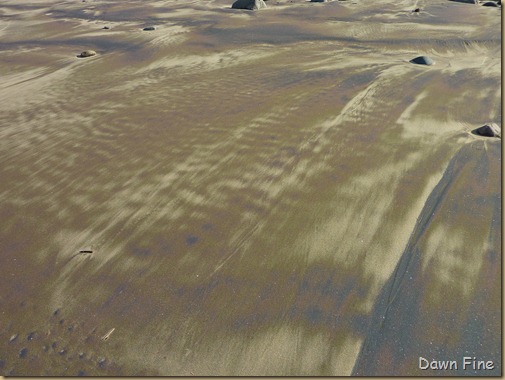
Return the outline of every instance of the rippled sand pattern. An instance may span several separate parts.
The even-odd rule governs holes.
[[[310,3],[303,0],[269,1],[268,8],[257,12],[232,10],[230,0],[190,1],[42,1],[4,0],[0,6],[0,268],[0,374],[7,375],[274,375],[426,374],[417,368],[418,356],[468,354],[496,361],[495,375],[500,373],[501,140],[480,138],[468,132],[487,122],[501,123],[501,10],[448,1],[365,0]],[[430,55],[437,63],[427,68],[407,62],[418,55]],[[97,56],[78,59],[79,52],[95,49]],[[141,31],[152,24],[155,31]]]

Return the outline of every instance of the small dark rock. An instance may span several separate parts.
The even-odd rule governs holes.
[[[28,349],[26,348],[22,348],[19,352],[19,356],[20,358],[24,358],[26,357],[28,353]]]
[[[64,355],[68,352],[64,349],[61,349],[59,352],[60,355]]]
[[[27,337],[28,342],[29,341],[32,341],[35,337],[36,333],[35,332],[31,332]]]
[[[418,64],[423,65],[433,65],[435,62],[430,58],[426,56],[420,56],[410,60],[410,63]]]
[[[104,368],[106,361],[106,359],[104,358],[100,358],[98,361],[98,365],[100,368]]]
[[[144,27],[143,30],[146,31],[152,31],[156,29],[154,26],[147,26],[149,27]]]
[[[501,137],[501,129],[497,124],[493,123],[491,123],[491,124],[480,127],[473,130],[472,133],[475,135],[486,137]]]
[[[53,313],[54,316],[56,316],[60,314],[61,309],[56,309]]]
[[[81,359],[84,358],[85,354],[82,352],[81,351],[78,355],[80,359],[81,357]]]
[[[263,0],[236,0],[232,5],[233,10],[234,9],[239,9],[256,10],[267,7]]]
[[[83,51],[78,57],[82,58],[94,56],[96,55],[96,52],[93,50],[85,50],[87,51]]]
[[[66,320],[62,319],[59,321],[60,325],[64,324],[64,321]]]
[[[108,30],[111,28],[107,26],[105,26],[101,29]]]
[[[51,345],[51,348],[55,349],[57,346],[57,342],[53,342]]]
[[[491,7],[498,7],[498,4],[494,2],[487,2],[483,4],[482,5],[482,6]]]
[[[412,11],[418,13],[420,12],[420,8],[417,8]]]

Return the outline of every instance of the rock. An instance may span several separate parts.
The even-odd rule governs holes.
[[[412,11],[418,13],[420,12],[420,8],[417,8]]]
[[[96,55],[96,52],[92,50],[86,50],[81,53],[79,57],[83,57],[82,58],[86,57],[90,57]]]
[[[156,28],[153,26],[147,26],[149,27],[145,27],[144,26],[143,31],[154,31]]]
[[[100,368],[104,368],[105,367],[106,359],[102,357],[102,358],[99,359],[97,363]]]
[[[411,63],[423,65],[432,65],[435,63],[431,58],[424,56],[420,56],[408,61]]]
[[[482,5],[482,6],[491,7],[498,7],[498,4],[494,2],[488,1],[490,2],[487,2],[483,4]]]
[[[237,0],[233,3],[232,8],[235,9],[241,9],[256,10],[267,7],[264,1],[265,0]]]
[[[28,349],[26,348],[22,348],[19,352],[19,356],[20,358],[24,358],[26,357],[28,353]]]
[[[101,29],[108,30],[111,28],[107,26],[105,26]]]
[[[490,123],[475,129],[472,132],[473,134],[485,137],[501,137],[501,127],[494,123]]]
[[[478,0],[450,0],[450,1],[463,3],[474,4],[478,4]]]
[[[16,340],[18,336],[18,334],[15,334],[10,337],[9,342],[10,343]]]

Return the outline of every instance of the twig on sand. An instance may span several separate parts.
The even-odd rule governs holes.
[[[115,328],[112,328],[109,332],[102,337],[101,338],[102,341],[107,341],[113,332],[114,332]]]

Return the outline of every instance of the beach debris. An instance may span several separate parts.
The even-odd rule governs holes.
[[[18,334],[15,334],[10,337],[9,342],[10,343],[16,340],[18,336]]]
[[[156,28],[153,26],[147,26],[149,27],[145,27],[144,26],[143,31],[154,31]]]
[[[435,63],[430,57],[424,56],[419,56],[409,61],[410,63],[424,65],[432,65]]]
[[[264,1],[265,0],[236,0],[232,5],[233,10],[234,9],[241,9],[256,10],[267,7]]]
[[[92,50],[88,50],[84,51],[78,56],[82,58],[89,57],[96,55],[96,52]]]
[[[112,328],[108,333],[101,337],[102,342],[103,341],[107,341],[110,337],[111,335],[115,330],[115,328]]]
[[[310,0],[310,2],[327,2],[327,0]]]
[[[475,129],[471,132],[475,135],[486,137],[497,137],[501,138],[501,128],[495,123],[490,123]]]
[[[83,249],[85,250],[81,250],[80,249],[79,254],[90,254],[94,252],[91,250]]]

